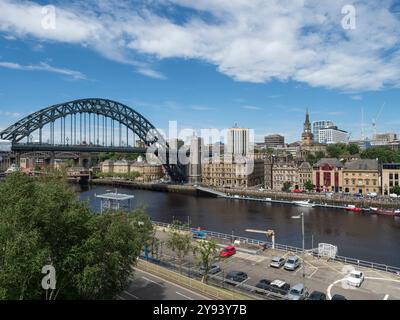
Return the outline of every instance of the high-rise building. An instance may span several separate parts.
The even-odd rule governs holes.
[[[380,141],[389,142],[387,143],[397,140],[397,134],[392,132],[388,133],[375,134],[373,137],[373,140],[376,141]]]
[[[337,126],[333,126],[331,127],[323,128],[319,129],[318,134],[318,142],[324,144],[349,143],[349,133],[343,130],[339,130]]]
[[[320,142],[319,139],[319,133],[320,129],[324,129],[329,127],[333,127],[334,125],[334,123],[332,121],[328,120],[321,120],[317,121],[314,121],[312,124],[312,130],[314,137],[314,141],[316,142]]]
[[[237,156],[237,155],[244,156],[248,155],[250,152],[250,142],[249,129],[234,127],[236,128],[229,128],[227,132],[227,137],[225,154]]]
[[[264,138],[266,148],[272,148],[283,147],[285,144],[285,137],[278,134],[272,134],[274,135],[269,135]]]
[[[202,173],[201,169],[202,161],[202,153],[205,149],[203,141],[203,139],[199,137],[195,136],[194,135],[191,139],[190,144],[190,152],[189,175],[189,183],[193,184],[197,184],[201,183],[201,179]]]

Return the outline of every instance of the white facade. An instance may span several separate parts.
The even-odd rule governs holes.
[[[321,120],[317,121],[314,121],[312,124],[312,132],[314,136],[314,140],[317,142],[319,142],[319,133],[320,129],[324,129],[335,126],[334,125],[334,123],[332,121],[328,120]]]
[[[349,135],[347,131],[340,130],[335,127],[330,127],[332,128],[319,129],[319,133],[318,140],[319,143],[327,144],[344,143],[348,143],[349,139]]]
[[[240,155],[245,156],[249,154],[250,150],[250,134],[249,129],[239,128],[230,128],[227,132],[227,139],[226,148],[225,154],[236,155]]]

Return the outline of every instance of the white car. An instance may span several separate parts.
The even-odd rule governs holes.
[[[347,278],[347,281],[348,285],[356,287],[360,287],[362,284],[364,280],[364,275],[361,271],[357,271],[355,270],[354,272],[353,270]]]

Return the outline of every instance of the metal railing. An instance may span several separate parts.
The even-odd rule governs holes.
[[[283,300],[287,299],[286,294],[279,294],[279,289],[271,287],[270,291],[259,288],[243,283],[238,282],[231,280],[227,280],[223,271],[222,276],[216,275],[209,275],[208,285],[200,281],[202,275],[199,269],[183,266],[179,266],[177,263],[169,262],[162,260],[148,260],[144,257],[141,257],[141,261],[146,263],[146,270],[151,271],[155,273],[171,279],[177,283],[196,290],[204,294],[212,296],[218,299],[230,300],[247,299],[252,299]]]
[[[329,260],[361,267],[363,267],[386,272],[398,275],[400,275],[400,267],[396,267],[378,263],[347,257],[339,256],[334,257]],[[242,244],[256,245],[257,246],[267,245],[268,248],[272,248],[272,243],[268,241],[262,241],[254,239],[238,236],[232,235],[211,231],[205,230],[201,230],[209,237],[231,242],[233,243],[234,240],[238,240]],[[275,249],[281,251],[286,252],[290,252],[296,254],[302,254],[303,250],[297,247],[275,243]],[[153,225],[166,228],[171,228],[172,225],[167,223],[152,221]],[[320,257],[317,249],[310,249],[305,251],[305,252],[314,256],[315,257]],[[181,227],[175,227],[181,230],[191,231],[195,231],[197,229],[193,228]]]

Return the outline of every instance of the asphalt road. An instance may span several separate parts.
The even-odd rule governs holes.
[[[175,284],[143,271],[135,269],[134,277],[131,282],[129,288],[118,296],[118,299],[125,300],[207,300],[208,298]]]

